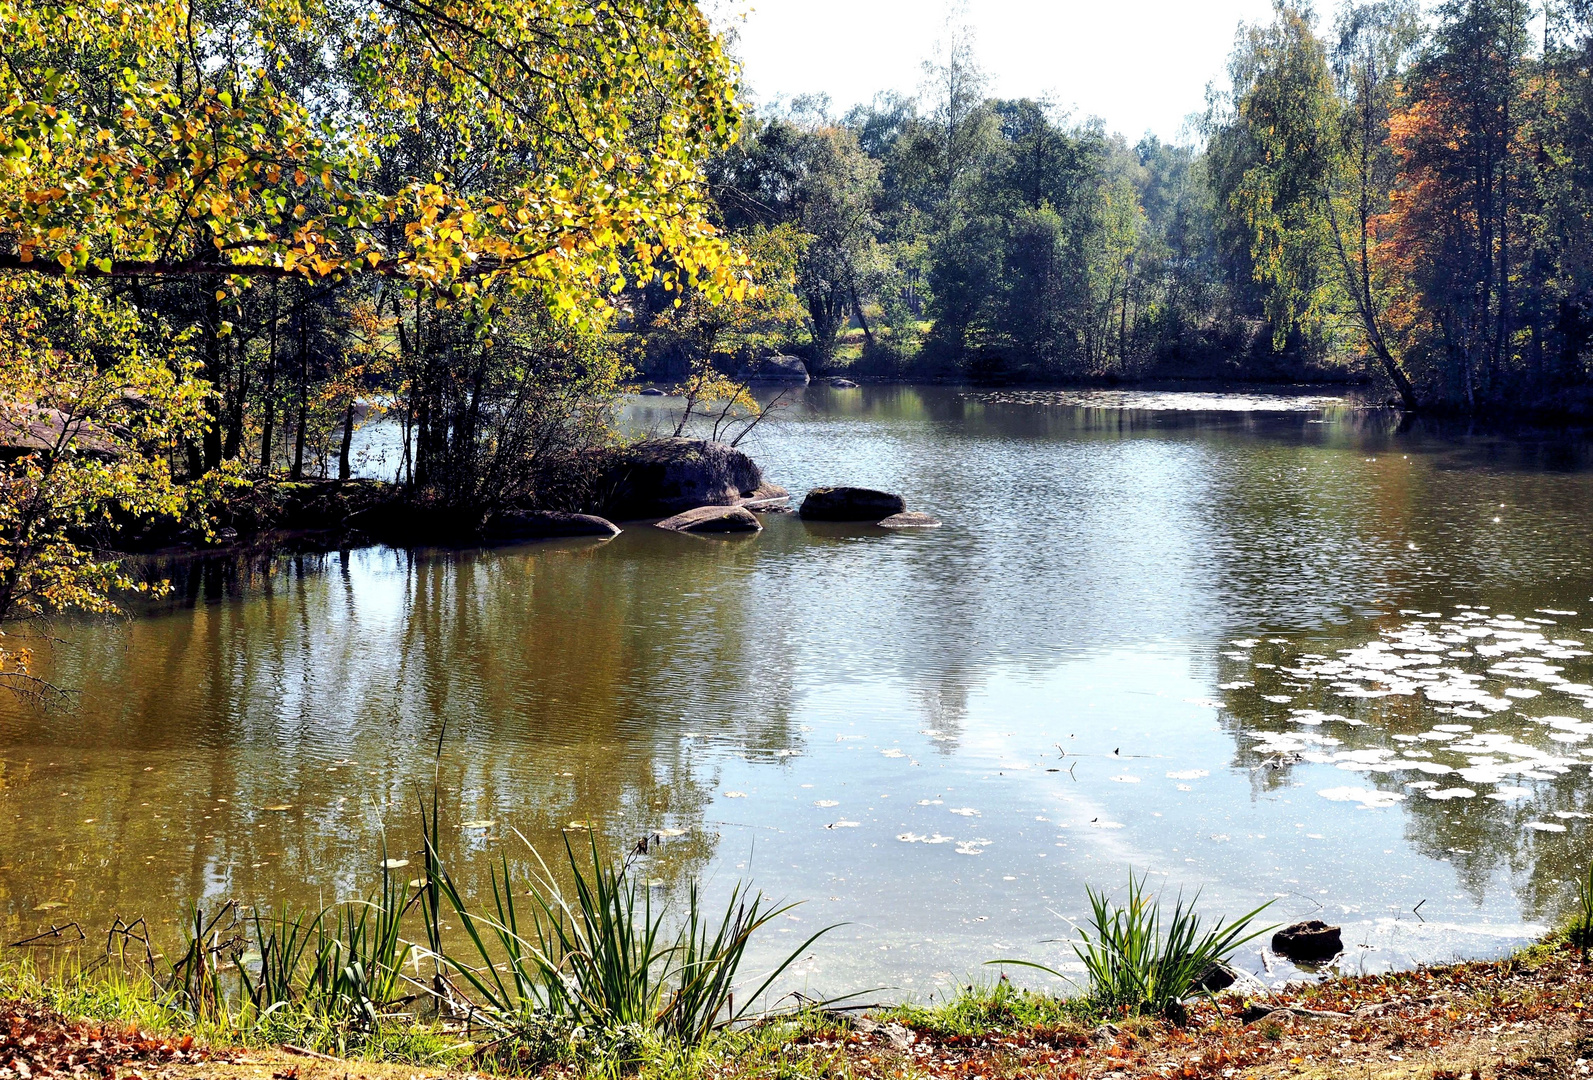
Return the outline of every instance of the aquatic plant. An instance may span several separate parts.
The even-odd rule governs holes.
[[[1582,962],[1586,962],[1589,949],[1593,944],[1593,864],[1590,864],[1587,870],[1576,882],[1578,903],[1568,934],[1571,944],[1580,950]]]
[[[304,957],[321,926],[324,914],[295,912],[284,905],[276,913],[253,912],[247,920],[251,930],[257,967],[252,975],[249,969],[250,956],[246,952],[240,959],[239,969],[245,1002],[256,1017],[264,1017],[295,1004],[301,999],[300,972]]]
[[[475,995],[470,1017],[498,1030],[504,1045],[523,1051],[548,1044],[549,1017],[565,1017],[576,1027],[608,1032],[626,1028],[657,1033],[686,1045],[698,1045],[714,1031],[742,1019],[775,980],[815,941],[832,927],[821,928],[800,944],[735,1003],[738,976],[752,935],[795,905],[775,905],[738,883],[719,917],[710,916],[695,882],[687,890],[684,913],[671,933],[668,904],[654,905],[650,888],[632,874],[630,861],[605,859],[591,834],[589,858],[580,857],[566,836],[564,853],[573,888],[564,890],[540,855],[526,843],[540,870],[529,884],[530,909],[521,910],[506,857],[490,874],[491,910],[474,910],[449,874],[439,849],[440,832],[434,799],[429,813],[422,807],[427,880],[423,888],[435,888],[438,904],[421,903],[429,940],[441,942],[438,921],[444,899],[464,930],[468,952],[443,952],[446,969],[467,983]]]
[[[1225,961],[1240,946],[1274,927],[1248,928],[1272,900],[1230,922],[1221,919],[1203,932],[1195,906],[1199,893],[1186,902],[1180,891],[1170,913],[1164,913],[1162,897],[1146,890],[1146,875],[1135,876],[1131,869],[1124,904],[1115,903],[1106,891],[1085,886],[1091,910],[1086,926],[1079,929],[1080,940],[1072,946],[1087,975],[1087,995],[1091,1003],[1104,1011],[1160,1014],[1178,1018],[1184,1000],[1199,989],[1198,984],[1210,968]],[[997,960],[988,963],[1027,966],[1067,979],[1060,971],[1029,960]]]
[[[317,912],[295,912],[285,907],[272,914],[252,913],[244,921],[252,931],[254,957],[244,953],[236,958],[243,997],[241,1025],[263,1025],[284,1010],[303,1014],[328,1032],[339,1050],[346,1049],[348,1037],[374,1034],[386,1009],[399,999],[404,986],[401,971],[414,949],[401,935],[401,923],[410,903],[404,884],[394,880],[384,857],[380,893],[372,898]]]
[[[506,855],[490,872],[490,902],[468,899],[448,871],[442,848],[438,794],[421,802],[424,878],[407,884],[391,872],[406,862],[382,857],[380,890],[366,899],[316,910],[243,910],[235,900],[208,909],[190,904],[182,949],[162,971],[140,921],[130,929],[120,919],[109,940],[142,944],[146,955],[135,967],[151,1008],[196,1028],[230,1033],[223,1037],[305,1044],[339,1052],[390,1044],[406,1056],[429,1044],[422,1021],[429,1001],[439,1021],[461,1019],[492,1034],[488,1054],[510,1066],[583,1056],[623,1065],[650,1047],[699,1048],[716,1032],[746,1017],[793,962],[832,926],[817,930],[761,977],[738,982],[752,935],[796,905],[775,904],[738,882],[720,913],[709,910],[695,881],[687,889],[682,909],[655,902],[648,882],[634,874],[631,860],[606,858],[591,834],[585,856],[565,837],[568,889],[528,843],[538,869],[529,883],[514,880]],[[405,938],[418,909],[425,944]],[[456,917],[461,934],[442,934]],[[431,961],[431,980],[421,981],[426,960]],[[94,966],[107,966],[115,945]]]
[[[236,933],[239,925],[237,901],[227,901],[206,918],[202,906],[193,903],[185,918],[185,945],[182,955],[173,963],[164,988],[171,996],[176,1006],[197,1022],[220,1019],[226,1011],[226,998],[221,969],[232,961],[243,941]]]

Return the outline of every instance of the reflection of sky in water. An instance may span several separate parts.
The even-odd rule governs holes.
[[[719,541],[632,527],[615,540],[410,554],[377,549],[322,556],[219,562],[181,572],[178,599],[124,625],[73,624],[50,670],[84,693],[72,714],[0,713],[0,927],[18,936],[52,920],[161,912],[198,893],[317,902],[364,888],[386,825],[390,850],[412,848],[415,783],[429,784],[439,736],[449,819],[498,823],[460,831],[462,873],[478,881],[514,825],[546,852],[573,823],[592,823],[616,846],[652,829],[674,830],[646,871],[669,884],[701,872],[719,896],[740,876],[802,904],[767,945],[842,920],[799,977],[830,993],[882,984],[922,991],[1002,954],[1059,962],[1086,883],[1120,884],[1132,864],[1230,914],[1274,897],[1277,920],[1321,916],[1344,925],[1350,966],[1371,968],[1508,949],[1555,915],[1586,843],[1590,668],[1582,629],[1593,592],[1592,482],[1584,444],[1404,431],[1385,413],[1249,397],[1178,413],[1179,396],[814,388],[744,443],[773,479],[797,492],[820,482],[886,486],[948,524],[911,535],[770,516],[760,536]],[[670,427],[668,399],[635,404],[626,421],[640,430]]]

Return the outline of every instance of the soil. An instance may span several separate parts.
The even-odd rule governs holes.
[[[1462,964],[1380,976],[1340,978],[1294,988],[1252,1003],[1228,996],[1192,1007],[1186,1027],[1142,1020],[1070,1035],[1017,1031],[959,1047],[920,1037],[893,1057],[871,1053],[862,1041],[852,1053],[879,1061],[863,1074],[898,1074],[909,1062],[917,1074],[940,1077],[1008,1078],[1038,1076],[1063,1080],[1129,1080],[1133,1078],[1307,1078],[1311,1080],[1569,1080],[1593,1075],[1593,970],[1573,949],[1544,947],[1502,962]],[[868,1042],[882,1042],[877,1031]]]
[[[1509,960],[1448,966],[1382,976],[1340,978],[1292,988],[1259,1002],[1227,996],[1193,1006],[1185,1026],[1138,1018],[1094,1029],[1014,1029],[950,1038],[865,1019],[792,1041],[790,1052],[831,1057],[828,1075],[858,1078],[917,1077],[952,1080],[1215,1078],[1246,1080],[1568,1080],[1593,1075],[1593,968],[1569,947],[1541,947]],[[142,1036],[105,1025],[69,1021],[36,1005],[0,1002],[0,1079],[84,1075],[171,1080],[402,1080],[436,1076],[439,1070],[336,1059],[283,1049],[242,1051],[196,1047],[191,1040]],[[717,1080],[734,1080],[741,1074],[734,1059],[713,1071]]]

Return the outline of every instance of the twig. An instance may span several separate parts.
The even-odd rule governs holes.
[[[78,923],[74,921],[59,927],[52,924],[49,930],[12,943],[7,947],[56,947],[63,944],[74,944],[79,941],[86,940],[86,935]],[[62,939],[63,931],[76,930],[78,937],[67,942]]]
[[[290,1044],[285,1043],[280,1046],[284,1052],[292,1055],[301,1056],[328,1062],[338,1062],[339,1058]]]

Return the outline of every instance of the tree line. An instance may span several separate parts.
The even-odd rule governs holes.
[[[768,353],[799,350],[816,371],[1006,381],[1169,376],[1373,376],[1412,409],[1586,408],[1593,321],[1593,3],[1451,0],[1424,17],[1410,0],[1347,4],[1325,21],[1294,0],[1239,33],[1226,77],[1187,141],[1128,140],[1040,101],[994,98],[965,34],[946,40],[919,95],[886,94],[836,117],[819,97],[757,111],[743,102],[735,63],[699,8],[682,0],[0,0],[0,621],[65,608],[106,609],[111,591],[135,585],[121,564],[95,553],[160,520],[214,533],[216,511],[315,477],[351,479],[356,427],[383,416],[398,436],[381,470],[417,507],[474,521],[506,505],[553,505],[573,490],[567,466],[614,437],[614,403],[637,374],[676,383],[694,407],[750,405],[733,376]]]
[[[1161,375],[1372,375],[1407,407],[1475,411],[1500,407],[1586,408],[1593,293],[1589,240],[1593,190],[1593,6],[1579,0],[1534,6],[1519,0],[1448,0],[1425,18],[1413,0],[1348,3],[1323,20],[1306,3],[1278,0],[1270,22],[1240,27],[1223,86],[1214,86],[1186,144],[1169,144],[1149,135],[1133,145],[1093,120],[1076,121],[1043,101],[991,97],[968,39],[954,36],[930,65],[919,97],[888,94],[834,117],[823,98],[798,99],[744,118],[742,138],[708,166],[717,222],[733,237],[764,237],[777,228],[794,229],[784,332],[818,369],[1012,380]]]

